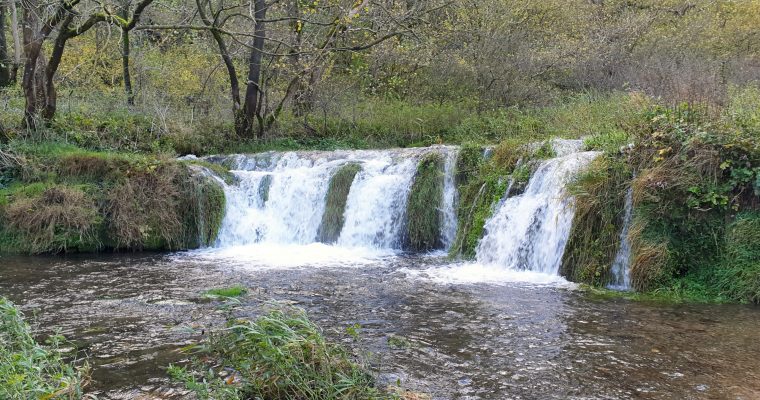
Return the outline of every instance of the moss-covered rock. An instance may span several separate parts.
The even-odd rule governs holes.
[[[351,163],[343,166],[336,171],[330,180],[325,202],[325,209],[317,235],[317,241],[324,243],[333,243],[337,241],[344,224],[344,213],[349,192],[356,175],[361,169],[360,164]]]
[[[407,218],[405,248],[412,251],[427,251],[440,248],[442,244],[440,231],[442,219],[441,211],[443,195],[444,175],[443,171],[444,165],[443,157],[437,153],[430,153],[423,157],[419,163],[409,195],[406,213]]]

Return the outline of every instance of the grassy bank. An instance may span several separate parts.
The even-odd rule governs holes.
[[[638,123],[627,128],[633,147],[623,152],[610,152],[577,179],[571,190],[576,196],[578,212],[566,253],[564,270],[570,278],[600,287],[607,283],[611,261],[619,244],[616,234],[620,230],[623,196],[630,186],[633,191],[633,221],[628,238],[632,243],[631,276],[633,289],[649,296],[679,300],[760,302],[760,237],[758,233],[760,213],[760,93],[756,88],[735,92],[728,107],[718,110],[691,105],[670,108],[655,106],[642,115]]]
[[[32,336],[31,328],[23,319],[23,314],[7,299],[0,297],[0,398],[10,400],[37,399],[78,399],[82,397],[84,387],[87,381],[87,366],[80,368],[64,361],[64,355],[60,346],[64,338],[52,335],[44,345],[37,343]]]
[[[153,250],[193,248],[214,242],[221,221],[224,207],[224,194],[219,184],[203,173],[202,168],[161,155],[92,151],[67,144],[15,142],[3,149],[0,194],[0,252],[33,253],[87,252],[112,249]]]

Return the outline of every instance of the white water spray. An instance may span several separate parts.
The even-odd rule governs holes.
[[[610,283],[608,287],[612,289],[621,290],[630,290],[630,273],[629,269],[631,249],[631,244],[628,236],[632,219],[633,199],[633,193],[632,188],[629,188],[626,194],[625,201],[625,208],[623,222],[623,226],[620,233],[620,246],[617,253],[611,268],[612,276]]]
[[[590,163],[599,153],[595,152],[577,152],[544,161],[532,176],[524,193],[506,199],[485,226],[486,233],[479,243],[475,253],[478,264],[495,266],[512,270],[526,270],[551,275],[557,275],[566,243],[568,239],[574,213],[573,199],[565,194],[565,186],[576,173]]]

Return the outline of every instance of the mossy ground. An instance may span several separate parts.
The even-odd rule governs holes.
[[[317,240],[323,243],[333,243],[337,241],[344,224],[344,213],[349,192],[356,175],[361,169],[361,165],[352,163],[343,166],[336,171],[330,180],[325,202],[325,209],[317,235]]]
[[[441,227],[442,217],[441,212],[443,195],[444,173],[443,175],[444,162],[443,157],[437,153],[429,153],[420,160],[408,198],[406,214],[407,219],[405,249],[413,251],[428,251],[442,247],[441,236]]]
[[[224,194],[219,184],[209,177],[192,172],[190,166],[165,156],[154,156],[124,153],[108,153],[89,151],[65,144],[43,143],[32,146],[22,143],[11,148],[6,154],[13,154],[13,160],[2,167],[3,175],[10,178],[0,192],[0,251],[20,253],[47,253],[95,251],[107,249],[176,249],[193,248],[214,242],[224,211]]]

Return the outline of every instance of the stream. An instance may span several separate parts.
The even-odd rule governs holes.
[[[59,331],[72,341],[92,367],[92,380],[87,390],[98,398],[119,399],[186,398],[187,392],[168,381],[164,367],[190,357],[180,349],[201,339],[201,330],[223,326],[224,316],[218,301],[203,300],[202,293],[207,289],[242,284],[250,289],[234,312],[236,316],[254,318],[274,300],[304,308],[328,337],[372,353],[369,358],[382,382],[400,382],[405,388],[429,394],[435,399],[752,399],[760,397],[760,309],[739,305],[674,305],[594,297],[561,280],[539,283],[520,282],[512,274],[477,282],[477,271],[466,265],[452,265],[437,255],[364,255],[321,244],[276,248],[285,255],[278,264],[263,247],[249,247],[239,253],[262,255],[243,259],[220,249],[164,254],[34,257],[0,256],[0,293],[20,305],[35,329],[43,336]],[[360,323],[360,343],[351,343],[344,329]]]

